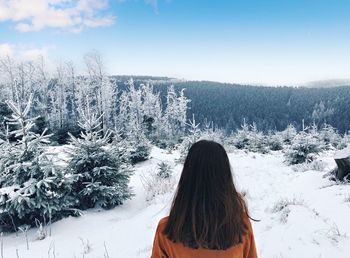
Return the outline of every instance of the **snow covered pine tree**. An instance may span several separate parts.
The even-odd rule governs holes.
[[[76,201],[75,208],[82,209],[94,208],[96,205],[106,209],[114,207],[121,204],[133,195],[128,187],[129,178],[131,171],[125,163],[123,158],[119,155],[114,155],[113,145],[108,144],[111,137],[111,132],[107,131],[102,137],[102,129],[101,125],[102,117],[98,115],[90,110],[90,102],[88,98],[87,99],[85,110],[80,110],[80,120],[78,124],[83,131],[81,133],[81,138],[77,138],[71,135],[71,159],[68,165],[67,172],[72,180],[72,189],[71,193]]]
[[[18,97],[16,102],[10,101],[6,101],[12,112],[11,117],[6,119],[7,126],[11,126],[13,130],[8,132],[8,136],[15,137],[16,141],[14,142],[7,141],[7,143],[2,145],[3,149],[0,158],[0,230],[15,231],[22,225],[35,225],[37,221],[41,221],[40,223],[52,221],[61,217],[66,210],[71,204],[70,199],[66,197],[65,193],[68,192],[68,185],[60,171],[54,165],[49,156],[45,153],[44,148],[49,142],[50,135],[46,135],[46,130],[40,134],[36,134],[31,130],[34,127],[36,118],[28,118],[33,98],[31,94],[27,103],[21,103]]]
[[[189,120],[189,122],[185,124],[189,127],[188,130],[188,135],[184,137],[179,147],[180,156],[178,160],[177,161],[181,163],[183,163],[185,160],[188,152],[192,145],[200,139],[201,135],[201,131],[199,127],[200,123],[197,124],[195,118],[194,114],[192,114],[192,120]]]
[[[304,120],[302,129],[293,139],[290,146],[287,150],[285,154],[286,158],[286,162],[291,165],[300,164],[305,162],[308,163],[314,161],[318,153],[324,149],[324,144],[318,137],[318,133],[317,126],[314,125],[310,127],[304,127]]]
[[[151,117],[151,113],[147,112],[149,111],[149,102],[153,102],[155,104],[153,100],[149,100],[151,88],[146,90],[150,93],[148,94],[143,94],[143,91],[145,91],[146,85],[142,85],[142,89],[136,89],[132,79],[127,82],[128,90],[123,92],[120,97],[118,123],[121,128],[119,128],[121,132],[123,132],[125,138],[128,144],[128,151],[130,160],[132,164],[143,161],[148,159],[150,155],[151,147],[149,141],[146,136],[144,131],[145,127],[144,119],[147,119]],[[156,119],[155,115],[152,119]]]

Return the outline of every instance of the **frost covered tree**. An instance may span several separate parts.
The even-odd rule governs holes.
[[[289,124],[285,130],[281,132],[281,133],[283,140],[284,143],[290,145],[292,142],[294,138],[297,134],[297,130],[295,128],[292,124]]]
[[[269,149],[273,151],[282,150],[283,148],[283,137],[281,133],[279,132],[273,132],[269,131],[267,136],[266,139],[266,144],[267,144]]]
[[[240,129],[238,129],[234,135],[232,137],[232,142],[235,147],[239,149],[244,149],[255,152],[259,152],[264,153],[268,152],[268,148],[263,133],[258,130],[256,124],[254,123],[250,125],[246,123],[245,119],[244,119]]]
[[[11,115],[11,111],[8,106],[5,102],[0,102],[0,139],[5,137],[2,136],[4,136],[8,128],[7,128],[5,119],[6,117]]]
[[[247,147],[249,143],[250,136],[248,135],[250,134],[249,130],[250,130],[249,126],[244,119],[240,129],[237,130],[232,137],[232,143],[235,147],[239,149],[243,149]]]
[[[0,58],[0,83],[3,87],[0,86],[1,93],[6,99],[14,101],[18,99],[22,102],[25,102],[31,93],[33,96],[33,104],[29,113],[32,116],[40,115],[40,119],[45,121],[49,120],[48,111],[48,91],[51,79],[47,71],[44,58],[41,56],[31,60],[16,60],[8,56]]]
[[[94,51],[85,55],[84,60],[87,68],[88,76],[88,82],[89,86],[93,91],[93,95],[89,95],[94,97],[96,104],[96,112],[100,115],[104,114],[101,118],[101,122],[104,133],[108,128],[112,128],[114,126],[116,106],[117,86],[113,84],[109,77],[107,76],[102,58],[102,56],[98,52]]]
[[[185,89],[182,89],[177,100],[178,105],[177,112],[177,118],[179,122],[180,126],[181,129],[185,127],[186,125],[187,116],[188,104],[190,101],[185,95]]]
[[[33,99],[33,95],[30,95],[28,102],[21,102],[22,98],[17,98],[17,101],[8,101],[7,103],[12,112],[11,117],[7,119],[7,124],[12,126],[13,130],[7,133],[15,137],[16,141],[3,143],[1,144],[2,150],[0,157],[0,228],[7,230],[15,230],[23,224],[34,225],[36,221],[51,221],[60,218],[67,210],[71,204],[71,200],[66,198],[66,194],[69,190],[69,185],[61,172],[53,163],[49,155],[45,153],[44,147],[48,144],[50,135],[46,135],[46,130],[41,134],[37,134],[33,132],[34,122],[36,118],[30,118],[29,113]]]
[[[199,127],[200,123],[196,123],[195,117],[194,113],[192,116],[192,120],[189,120],[189,122],[185,124],[188,126],[188,130],[189,134],[188,134],[187,138],[189,138],[190,142],[193,144],[200,139],[201,131]]]
[[[208,122],[208,121],[206,118],[204,122],[204,127],[201,132],[200,139],[207,140],[209,140],[217,142],[224,145],[225,135],[223,131],[223,130],[214,127],[214,125],[213,121]]]
[[[142,130],[138,130],[137,132],[128,134],[127,137],[128,142],[129,146],[129,157],[132,164],[134,164],[149,159],[150,154],[151,150],[151,146],[149,141],[146,137]]]
[[[128,132],[142,129],[142,121],[143,117],[142,104],[142,95],[140,90],[135,88],[134,82],[131,78],[127,83],[128,87],[126,91],[122,92],[122,93],[119,99],[119,111],[117,121],[117,125],[118,129],[124,132]]]
[[[162,117],[162,108],[159,93],[155,93],[153,89],[153,85],[148,83],[146,84],[141,84],[140,89],[141,87],[142,109],[142,121],[143,129],[147,137],[148,138],[155,142],[162,136],[161,131],[163,122]]]
[[[289,164],[293,165],[294,164],[298,164],[306,162],[312,162],[315,158],[317,154],[321,151],[321,149],[316,138],[314,138],[309,135],[305,133],[299,133],[294,139],[292,144],[286,153],[286,160]]]
[[[36,131],[40,132],[47,127],[50,120],[49,113],[48,102],[49,104],[49,88],[51,80],[50,75],[47,69],[45,60],[43,56],[40,56],[33,62],[34,70],[33,74],[31,78],[32,84],[31,94],[34,94],[33,100],[32,111],[33,116],[39,116],[36,122]]]
[[[327,150],[336,148],[337,149],[341,149],[346,147],[342,138],[335,129],[335,128],[330,125],[325,123],[319,132],[319,139],[324,142],[325,146],[325,150],[326,148]]]
[[[187,113],[188,105],[189,101],[184,93],[184,89],[181,90],[179,97],[172,84],[168,89],[166,100],[166,108],[164,114],[164,131],[170,143],[174,144],[184,135],[186,127]]]
[[[200,124],[196,122],[194,114],[192,116],[192,119],[188,121],[189,122],[185,124],[188,126],[188,133],[183,139],[179,147],[180,157],[178,161],[183,162],[185,159],[189,150],[193,144],[199,140],[201,136],[201,131],[199,127]]]
[[[249,142],[248,149],[251,151],[255,152],[266,153],[269,151],[268,147],[266,143],[266,139],[264,135],[261,131],[258,130],[256,123],[254,123],[250,126],[249,137]]]
[[[71,158],[67,169],[67,173],[72,181],[71,184],[72,189],[71,193],[76,202],[75,207],[81,209],[86,209],[98,206],[105,208],[110,208],[121,204],[132,196],[132,194],[128,186],[129,179],[131,172],[127,165],[123,162],[123,158],[115,154],[120,150],[115,150],[108,144],[111,136],[110,130],[102,135],[102,116],[91,110],[89,98],[87,102],[85,110],[80,110],[80,116],[79,125],[82,131],[79,139],[71,135]]]
[[[157,169],[154,174],[152,172],[145,174],[141,174],[141,182],[145,190],[145,198],[148,203],[153,200],[159,195],[163,195],[167,193],[171,193],[176,183],[176,181],[173,175],[173,169],[169,163],[163,161],[163,162],[158,163]]]
[[[149,141],[146,136],[145,132],[146,128],[145,129],[144,118],[148,115],[155,115],[150,109],[150,102],[152,102],[148,96],[147,99],[147,106],[144,103],[145,98],[142,97],[142,89],[136,89],[136,88],[132,79],[128,81],[128,90],[122,93],[120,97],[119,103],[118,126],[117,130],[123,133],[123,137],[128,141],[128,151],[131,163],[136,163],[142,161],[147,160],[150,154],[151,147]]]
[[[173,172],[170,165],[166,162],[163,161],[157,164],[158,170],[156,175],[160,178],[162,179],[166,179],[171,177],[173,173]]]
[[[292,165],[306,162],[307,163],[312,162],[316,157],[318,153],[324,149],[324,143],[318,139],[318,130],[316,125],[314,123],[311,127],[309,126],[305,126],[303,120],[303,127],[302,125],[303,130],[298,133],[293,139],[290,146],[285,154],[287,163]]]
[[[44,58],[35,59],[27,61],[19,61],[8,57],[4,58],[0,57],[0,100],[19,98],[22,102],[29,94],[33,94],[33,104],[28,115],[41,117],[36,120],[35,132],[41,132],[46,127],[55,134],[51,139],[59,144],[66,143],[69,131],[75,135],[79,134],[79,129],[76,125],[79,118],[78,109],[85,109],[85,96],[90,95],[91,103],[98,115],[104,114],[101,119],[104,134],[109,129],[121,129],[125,132],[130,132],[130,127],[134,133],[142,130],[145,137],[153,143],[159,146],[167,146],[169,142],[173,145],[177,143],[185,133],[188,100],[183,90],[176,92],[173,86],[168,89],[167,108],[163,108],[159,92],[155,92],[151,83],[144,82],[136,86],[131,79],[128,83],[128,89],[119,94],[117,84],[117,78],[108,76],[101,56],[96,52],[89,52],[84,58],[86,69],[86,74],[77,74],[74,65],[70,62],[59,63],[51,72],[47,69]]]
[[[5,98],[14,101],[18,99],[22,102],[25,102],[29,94],[34,94],[34,91],[37,85],[34,82],[34,78],[35,66],[33,61],[22,61],[18,62],[9,56],[5,57],[0,59],[0,64],[1,78],[5,89],[2,93],[7,97]]]
[[[1,95],[6,99],[11,100],[15,100],[16,96],[15,97],[16,79],[16,65],[13,59],[8,55],[7,56],[1,57],[0,60],[0,76],[1,82],[0,80],[1,86]]]
[[[74,64],[71,62],[66,62],[65,65],[65,73],[67,77],[66,82],[66,88],[69,94],[68,93],[66,98],[67,108],[67,123],[69,128],[76,128],[76,125],[78,120],[79,94],[79,93],[84,94],[81,98],[83,99],[87,94],[85,93],[79,92],[79,87],[81,84],[81,80],[82,78],[76,74],[76,70]]]
[[[167,132],[171,135],[175,135],[175,133],[178,129],[179,124],[176,118],[177,108],[177,95],[176,93],[173,85],[171,85],[168,89],[168,90],[166,98],[166,105],[165,114],[164,116],[166,120],[166,126]]]
[[[62,129],[65,125],[66,127],[65,121],[67,121],[67,96],[69,95],[67,92],[67,77],[65,71],[64,65],[62,64],[61,64],[57,66],[56,71],[56,78],[53,89],[50,91],[52,102],[52,122],[54,122],[56,127],[60,129]]]

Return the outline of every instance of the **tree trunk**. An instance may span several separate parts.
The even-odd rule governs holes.
[[[350,174],[350,147],[349,147],[345,149],[337,152],[334,157],[334,159],[337,165],[336,173],[335,175],[337,179],[342,180],[347,176]]]

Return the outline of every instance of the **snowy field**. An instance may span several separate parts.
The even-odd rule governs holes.
[[[261,222],[253,222],[259,257],[264,258],[348,258],[350,253],[350,185],[337,185],[323,177],[325,172],[316,171],[296,172],[284,164],[282,153],[278,152],[271,154],[256,154],[241,151],[229,154],[237,187],[245,194],[250,210],[251,216]],[[179,156],[175,153],[171,154],[154,147],[151,154],[151,159],[137,165],[130,182],[135,194],[134,198],[119,207],[106,211],[97,209],[86,211],[82,217],[76,218],[67,218],[53,224],[51,230],[51,235],[42,240],[37,240],[37,233],[35,229],[28,231],[28,251],[24,233],[4,235],[3,244],[4,253],[2,258],[39,258],[44,257],[67,258],[94,257],[99,258],[114,257],[129,258],[150,257],[153,238],[158,221],[168,213],[173,191],[167,194],[160,195],[150,202],[146,202],[146,194],[142,182],[142,176],[155,172],[158,162],[167,161],[173,165],[176,179],[177,180],[181,171],[181,165],[176,165],[174,160]],[[327,165],[326,171],[334,167],[335,163],[332,158],[333,153],[329,153],[321,158]],[[58,151],[56,156],[64,159],[64,154]]]

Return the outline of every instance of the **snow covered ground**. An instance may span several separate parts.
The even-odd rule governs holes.
[[[296,172],[283,163],[283,155],[279,152],[267,155],[239,152],[229,154],[237,186],[246,196],[252,217],[261,221],[253,223],[259,257],[264,258],[332,258],[348,258],[350,253],[350,185],[336,185],[323,176],[325,172],[315,171]],[[60,257],[64,258],[95,257],[118,257],[127,258],[150,257],[154,233],[159,219],[167,215],[173,192],[159,196],[149,203],[145,202],[146,194],[142,184],[142,176],[155,171],[158,163],[165,160],[173,165],[177,180],[181,170],[181,165],[177,165],[174,161],[178,154],[169,154],[157,148],[153,148],[150,160],[139,164],[135,168],[135,172],[130,182],[135,194],[134,198],[123,205],[114,209],[107,211],[97,209],[86,211],[84,216],[77,218],[67,218],[53,224],[51,230],[52,234],[41,240],[37,240],[37,233],[35,229],[28,231],[29,251],[27,248],[24,234],[5,234],[3,240],[4,258],[18,257],[23,258]],[[320,158],[327,164],[326,170],[333,168],[335,164],[332,158],[332,152]],[[57,157],[64,159],[65,155],[56,148],[49,151],[57,153]]]

